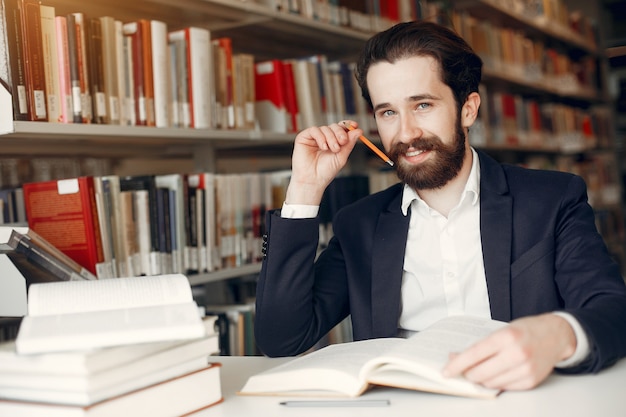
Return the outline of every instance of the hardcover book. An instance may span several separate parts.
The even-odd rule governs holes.
[[[93,177],[79,177],[70,179],[54,181],[46,181],[24,184],[24,199],[29,227],[60,250],[96,276],[100,276],[104,273],[98,270],[107,266],[102,264],[104,260],[101,236],[97,214]]]
[[[0,400],[0,415],[19,417],[99,417],[130,415],[135,416],[167,417],[189,415],[219,403],[223,400],[221,388],[220,373],[221,367],[219,363],[211,363],[206,367],[153,384],[146,387],[104,400],[88,406],[80,406],[35,402],[4,400]]]

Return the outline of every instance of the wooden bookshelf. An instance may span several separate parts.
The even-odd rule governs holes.
[[[314,54],[323,54],[330,60],[353,61],[371,32],[271,8],[261,1],[243,0],[94,0],[87,2],[76,0],[43,0],[43,4],[54,6],[58,15],[79,11],[88,16],[112,16],[125,22],[142,18],[165,21],[170,31],[194,25],[208,29],[213,37],[230,37],[236,53],[253,53],[256,60],[301,58]],[[82,124],[66,124],[12,121],[5,111],[0,117],[0,145],[5,157],[96,157],[118,159],[192,159],[196,170],[215,171],[220,158],[240,158],[244,155],[253,158],[270,158],[288,153],[293,141],[293,133],[282,133],[260,130],[169,128],[134,126]],[[527,77],[523,71],[513,72],[487,64],[484,69],[484,81],[490,90],[507,90],[548,103],[563,103],[586,110],[595,106],[603,106],[608,103],[602,66],[605,58],[595,42],[563,25],[540,16],[533,16],[526,10],[516,10],[507,6],[513,2],[499,0],[452,0],[444,3],[452,7],[442,9],[443,14],[464,13],[475,19],[519,31],[531,39],[557,49],[572,60],[590,57],[598,62],[597,80],[599,84],[593,88],[563,89],[548,80]],[[602,146],[572,150],[551,146],[531,146],[482,144],[478,145],[495,154],[522,164],[529,154],[547,156],[551,161],[563,155],[576,155],[583,159],[598,151],[613,152],[612,138],[602,139]],[[253,273],[259,266],[255,264],[239,269],[199,275],[189,279],[195,284]],[[609,239],[614,242],[623,242],[623,224],[619,224],[617,234]],[[10,97],[0,94],[0,105],[10,105]],[[421,1],[424,9],[435,2]],[[619,212],[621,206],[608,208]]]

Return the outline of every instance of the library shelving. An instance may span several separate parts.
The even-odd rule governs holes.
[[[605,58],[595,42],[585,19],[568,10],[562,0],[535,1],[535,10],[514,7],[520,2],[508,0],[406,1],[397,4],[420,4],[422,18],[434,18],[452,24],[485,59],[484,87],[488,97],[504,93],[513,95],[514,108],[530,100],[539,112],[544,111],[541,135],[528,135],[524,119],[512,124],[512,131],[503,132],[504,124],[491,101],[484,98],[483,125],[472,131],[485,134],[475,144],[510,162],[569,170],[588,175],[585,179],[601,188],[594,194],[600,226],[619,259],[623,259],[623,223],[620,203],[611,200],[622,191],[615,182],[619,165],[610,161],[613,141],[603,128],[613,120],[611,113],[605,111],[606,103],[603,68]],[[125,23],[143,19],[163,21],[171,31],[193,26],[209,30],[211,38],[226,37],[232,41],[233,51],[244,54],[253,54],[255,61],[296,59],[321,54],[331,61],[352,62],[368,36],[395,20],[417,16],[414,9],[389,17],[380,15],[381,8],[367,9],[364,2],[249,0],[95,0],[88,2],[77,0],[43,0],[42,4],[52,6],[60,17],[79,11],[90,17],[111,16]],[[195,171],[217,172],[222,158],[272,158],[274,153],[286,153],[291,147],[293,131],[275,132],[256,127],[246,129],[132,126],[88,123],[71,124],[14,120],[7,111],[0,114],[0,143],[4,157],[28,158],[52,156],[109,158],[120,165],[123,160],[189,160]],[[260,265],[252,265],[189,276],[194,285],[256,273]],[[13,107],[11,95],[2,89],[0,103],[4,109]],[[503,50],[504,39],[521,44],[520,49]],[[355,10],[332,6],[338,3],[364,8]],[[524,52],[534,56],[534,61],[524,61]],[[570,130],[558,131],[557,120]],[[603,205],[602,195],[610,201]],[[500,48],[497,53],[488,48]]]

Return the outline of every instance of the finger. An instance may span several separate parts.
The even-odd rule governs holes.
[[[500,348],[500,344],[496,340],[492,341],[493,337],[488,337],[472,346],[464,351],[451,355],[449,362],[447,363],[442,372],[445,377],[455,377],[466,373],[469,369],[473,368],[497,354]]]
[[[329,149],[334,152],[338,152],[341,148],[341,145],[347,141],[347,135],[345,131],[335,124],[330,126],[322,126],[318,129],[323,133],[325,142],[328,148]]]

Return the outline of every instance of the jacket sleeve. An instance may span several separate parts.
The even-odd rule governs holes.
[[[319,238],[319,219],[282,219],[278,211],[267,213],[264,258],[257,286],[255,325],[255,335],[258,347],[266,356],[293,356],[306,351],[348,314],[347,287],[340,251],[336,243],[331,243],[325,251],[325,257],[335,254],[335,273],[330,273],[328,268],[316,278],[315,269],[315,262]]]

